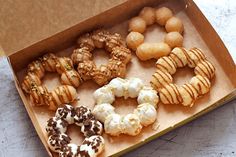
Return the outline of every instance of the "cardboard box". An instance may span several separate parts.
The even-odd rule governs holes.
[[[197,47],[201,48],[205,53],[207,57],[216,67],[216,75],[212,82],[211,92],[200,98],[192,108],[175,105],[164,105],[159,102],[157,121],[153,126],[145,127],[139,135],[134,137],[123,135],[116,137],[110,137],[104,134],[106,143],[105,150],[100,156],[118,156],[146,143],[151,140],[156,138],[202,115],[234,98],[236,94],[236,67],[228,51],[215,31],[201,12],[192,0],[168,1],[146,0],[133,1],[129,0],[100,14],[80,22],[76,25],[51,37],[38,42],[30,46],[8,56],[8,59],[13,71],[15,80],[16,87],[35,128],[39,136],[50,156],[58,156],[51,152],[47,145],[47,138],[45,130],[46,121],[55,114],[52,112],[48,111],[46,107],[33,107],[30,102],[27,94],[24,93],[21,88],[21,82],[25,72],[27,64],[48,52],[54,52],[60,56],[69,56],[74,48],[75,42],[77,37],[84,32],[92,30],[96,28],[104,27],[113,32],[118,32],[125,38],[128,29],[127,22],[131,17],[136,16],[141,9],[145,6],[151,6],[156,7],[165,6],[169,7],[174,11],[175,15],[183,21],[185,27],[184,38],[184,45],[186,48]],[[127,69],[127,77],[133,76],[143,79],[147,85],[155,69],[155,60],[144,62],[139,61],[133,53],[132,60]],[[93,81],[87,81],[80,86],[77,91],[81,100],[74,105],[81,104],[86,105],[92,109],[95,101],[91,98],[93,91],[99,87]],[[146,42],[163,41],[164,32],[156,26],[152,26],[145,35]],[[175,83],[182,84],[187,81],[193,74],[192,69],[188,68],[178,69],[178,72],[174,76]],[[135,106],[136,102],[132,99],[125,101],[121,100],[116,101],[117,112],[125,111],[125,113],[131,112]],[[73,126],[68,129],[68,134],[72,137],[72,141],[79,144],[83,139],[78,127]],[[44,79],[44,83],[51,89],[60,83],[55,74],[48,74]],[[100,63],[104,62],[104,56],[95,51],[95,59],[96,63]]]

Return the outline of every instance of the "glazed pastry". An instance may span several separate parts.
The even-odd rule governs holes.
[[[160,43],[143,43],[140,45],[138,47],[136,51],[136,55],[138,56],[140,60],[144,60],[142,61],[148,60],[152,58],[156,58],[157,59],[163,56],[165,56],[169,54],[171,50],[171,48],[166,43],[162,43],[162,42]]]
[[[182,23],[178,18],[174,17],[172,11],[169,9],[165,7],[160,8],[156,10],[154,8],[148,7],[144,7],[140,13],[139,16],[132,18],[129,22],[129,29],[130,33],[128,34],[126,38],[127,46],[131,49],[135,51],[139,59],[145,61],[153,58],[157,59],[163,56],[167,56],[170,53],[171,49],[177,46],[182,46],[183,42],[183,36],[180,34],[182,33],[184,28]],[[156,22],[162,26],[166,25],[165,26],[167,33],[167,34],[164,39],[164,42],[154,43],[144,43],[144,36],[142,33],[146,32],[146,27],[155,23]]]
[[[130,78],[126,79],[118,78],[114,78],[109,84],[98,89],[94,92],[94,96],[96,104],[92,112],[97,119],[104,123],[104,128],[106,133],[112,136],[117,136],[121,134],[125,134],[129,135],[134,136],[140,133],[142,126],[146,126],[154,122],[153,117],[156,111],[158,101],[159,103],[159,98],[156,91],[151,87],[144,85],[141,79],[137,78]],[[137,97],[138,107],[134,112],[127,115],[126,116],[122,116],[116,113],[115,108],[111,105],[115,101],[115,97],[133,98]],[[151,105],[151,107],[145,105]]]
[[[69,157],[88,156],[95,157],[103,151],[105,142],[101,135],[103,130],[102,124],[97,120],[93,116],[90,109],[86,107],[82,106],[74,108],[70,105],[65,105],[64,107],[60,108],[56,111],[55,117],[50,118],[47,123],[46,130],[49,137],[47,142],[50,149],[54,152],[58,152],[60,157]],[[81,127],[81,131],[85,137],[85,139],[80,146],[75,144],[71,143],[71,139],[66,133],[67,128],[68,124],[72,124],[74,123]]]
[[[159,98],[156,91],[151,87],[147,86],[144,86],[140,91],[138,95],[137,102],[138,100],[138,104],[148,103],[152,105],[155,108],[157,108],[156,104],[157,105],[159,101]]]
[[[123,132],[122,127],[122,118],[119,114],[113,113],[111,114],[110,114],[105,118],[104,127],[106,133],[111,135],[113,136],[117,136]]]
[[[52,72],[56,72],[57,57],[53,54],[51,53],[47,53],[49,54],[44,55],[41,59],[42,64],[46,72],[47,71]]]
[[[165,104],[181,104],[184,106],[188,106],[192,107],[198,97],[207,93],[210,89],[211,85],[210,80],[214,77],[215,73],[215,68],[212,63],[207,60],[205,56],[201,50],[197,48],[193,48],[188,51],[184,48],[176,47],[171,52],[169,56],[165,56],[160,58],[156,63],[157,69],[153,75],[150,83],[154,89],[158,91],[160,96],[160,100]],[[172,76],[176,71],[177,67],[182,67],[186,66],[187,64],[190,68],[194,68],[194,73],[197,75],[191,78],[190,82],[180,86],[173,84],[173,80]]]
[[[74,101],[76,99],[77,93],[75,88],[71,86],[65,85],[61,86],[60,86],[53,90],[50,94],[49,101],[48,99],[49,103],[49,109],[52,110],[56,110],[59,105],[68,103]]]
[[[95,100],[97,104],[107,103],[111,103],[110,104],[114,102],[115,98],[110,88],[108,87],[110,86],[106,86],[102,87],[96,90],[93,95]]]
[[[200,61],[195,68],[194,71],[195,74],[198,75],[204,76],[208,78],[208,79],[212,79],[214,76],[215,72],[215,68],[209,61],[205,60],[201,61]]]
[[[72,52],[71,58],[75,66],[77,66],[77,70],[80,76],[84,81],[92,79],[94,81],[100,86],[108,83],[112,78],[117,77],[124,77],[126,72],[126,64],[128,64],[131,60],[131,51],[124,46],[123,41],[123,40],[120,34],[116,33],[113,34],[105,30],[101,29],[100,29],[89,33],[88,33],[80,37],[79,36],[78,42],[79,48],[78,48]],[[90,52],[96,48],[102,48],[109,52],[111,57],[108,62],[107,64],[99,65],[101,66],[96,66],[94,62],[92,60],[92,52]]]
[[[166,24],[167,20],[171,18],[173,15],[172,11],[168,8],[166,7],[162,7],[158,9],[157,9],[155,13],[156,15],[156,21],[159,25],[164,26]]]
[[[140,122],[143,126],[147,126],[155,122],[157,115],[157,114],[156,110],[154,106],[148,103],[144,103],[139,105],[138,105],[137,109],[134,110],[134,114],[135,114],[139,117],[140,121]]]
[[[83,81],[81,77],[78,73],[77,71],[73,70],[67,70],[69,71],[65,71],[63,74],[62,72],[61,79],[62,84],[66,85],[70,85],[74,87],[79,87],[79,86]]]
[[[175,17],[170,17],[172,18],[168,19],[165,25],[165,28],[167,32],[179,32],[181,35],[184,29],[182,22],[179,18]]]
[[[36,106],[49,105],[48,99],[49,101],[50,94],[46,87],[42,86],[35,86],[33,87],[32,88],[30,94],[30,101]]]
[[[62,149],[64,147],[68,144],[69,144],[71,140],[69,136],[68,135],[63,133],[58,133],[60,134],[53,134],[48,137],[48,141],[47,142],[49,147],[52,151],[57,152],[59,153]]]
[[[125,116],[124,117],[122,121],[123,133],[133,136],[135,136],[141,132],[142,127],[139,117],[135,114],[128,114]]]
[[[41,85],[41,81],[38,76],[32,73],[27,73],[27,74],[24,78],[22,84],[22,88],[26,93],[30,93],[32,89],[36,87],[37,86]]]
[[[183,36],[178,32],[170,32],[169,34],[168,32],[164,39],[165,43],[167,43],[171,48],[180,47],[183,45]]]
[[[141,33],[137,32],[131,32],[127,35],[126,40],[127,46],[133,50],[136,51],[137,47],[143,43],[144,41],[144,37]]]
[[[101,103],[103,104],[99,104],[95,106],[92,112],[95,117],[100,121],[104,123],[105,122],[105,118],[109,115],[115,113],[115,109],[111,104],[107,103]]]
[[[34,61],[28,65],[28,73],[32,73],[36,75],[38,78],[42,78],[44,76],[45,70],[43,66],[42,62],[39,61],[41,60],[38,60]]]

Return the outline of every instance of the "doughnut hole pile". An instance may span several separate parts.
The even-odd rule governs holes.
[[[81,36],[77,41],[79,48],[75,49],[72,54],[71,56],[73,63],[77,66],[77,70],[80,75],[84,81],[87,80],[91,79],[95,81],[98,85],[103,85],[108,83],[112,78],[117,77],[124,77],[126,72],[126,65],[130,62],[131,58],[131,51],[124,46],[123,41],[120,35],[121,34],[114,33],[116,34],[111,34],[110,32],[103,30],[97,30],[95,31]],[[107,64],[106,65],[102,64],[98,68],[92,60],[92,51],[96,48],[103,48],[108,52],[110,53],[110,58]]]
[[[156,58],[156,59],[169,54],[172,48],[177,47],[181,47],[183,43],[183,38],[182,34],[184,30],[184,27],[182,21],[178,18],[174,16],[172,11],[168,8],[164,7],[157,9],[149,7],[144,7],[139,14],[139,16],[132,18],[129,22],[129,29],[130,33],[127,35],[126,40],[127,46],[133,50],[136,51],[136,55],[142,60],[147,60],[152,58]],[[160,26],[164,26],[167,33],[164,39],[164,42],[156,43],[144,43],[144,37],[143,33],[144,33],[147,27],[147,26],[155,24],[156,23],[160,25]]]
[[[158,59],[156,63],[157,71],[152,75],[151,86],[159,92],[160,100],[165,104],[181,104],[185,106],[193,106],[197,98],[209,92],[211,85],[210,80],[214,77],[215,73],[215,68],[206,58],[203,52],[198,48],[194,48],[187,50],[184,48],[177,47],[172,50],[169,56],[165,56]],[[177,68],[181,68],[187,65],[194,70],[195,75],[190,81],[190,82],[180,86],[173,84],[173,80],[172,75],[176,72]]]
[[[91,112],[87,107],[81,106],[75,108],[70,105],[66,105],[62,108],[58,108],[56,112],[55,117],[50,118],[47,122],[46,130],[48,135],[48,140],[47,142],[50,149],[54,152],[59,153],[59,157],[77,157],[82,156],[91,157],[95,157],[103,151],[104,147],[104,140],[102,136],[103,128],[101,123],[97,120],[95,118]],[[81,145],[79,146],[75,144],[71,143],[71,138],[66,134],[67,128],[69,124],[74,124],[78,125],[81,129],[81,131],[85,137],[85,138]]]
[[[113,136],[117,136],[121,134],[125,134],[133,136],[139,134],[143,126],[147,126],[155,122],[157,115],[156,109],[157,107],[157,103],[159,102],[159,98],[156,91],[152,87],[148,86],[144,86],[144,85],[141,79],[137,78],[121,79],[123,78],[113,78],[109,84],[102,87],[98,89],[94,92],[94,96],[96,104],[92,112],[96,118],[100,121],[104,123],[104,128],[106,133]],[[129,98],[137,98],[138,105],[134,112],[128,114],[124,116],[120,115],[115,112],[115,108],[111,105],[115,101],[115,97],[124,97],[125,99]]]
[[[40,106],[45,105],[49,106],[50,111],[51,110],[56,110],[57,106],[74,101],[76,97],[76,89],[73,87],[77,87],[81,84],[82,80],[82,79],[76,70],[73,69],[72,59],[65,57],[58,57],[53,54],[49,53],[38,59],[38,60],[34,61],[28,65],[27,73],[22,82],[22,89],[27,93],[30,95],[30,99],[32,103],[36,106]],[[44,76],[46,72],[56,72],[60,74],[61,78],[61,83],[63,84],[52,91],[48,91],[46,87],[42,85],[42,81],[41,80]]]

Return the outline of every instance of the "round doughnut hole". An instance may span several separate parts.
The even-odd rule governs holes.
[[[107,64],[108,61],[110,57],[109,58],[109,53],[107,52],[103,49],[96,49],[92,51],[93,55],[93,60],[97,66],[100,66],[102,64]]]
[[[124,97],[119,97],[121,98],[116,97],[115,102],[112,104],[115,108],[115,112],[121,115],[126,115],[130,113],[133,113],[134,109],[136,109],[138,105],[137,100],[137,98],[130,98],[124,99]]]

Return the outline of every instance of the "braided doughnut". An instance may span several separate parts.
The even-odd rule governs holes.
[[[151,82],[152,87],[159,91],[160,96],[160,100],[165,104],[181,104],[185,106],[193,106],[193,105],[198,97],[207,93],[210,89],[211,85],[210,80],[214,77],[215,73],[215,68],[206,58],[203,52],[198,48],[193,48],[189,50],[189,51],[183,48],[177,47],[172,50],[169,56],[165,56],[157,60],[156,64],[157,68],[156,72],[153,74]],[[187,64],[190,68],[194,68],[194,72],[196,75],[190,81],[190,82],[180,86],[173,84],[173,79],[171,75],[175,73],[177,68],[186,66]]]
[[[155,122],[157,114],[156,111],[158,101],[159,103],[159,98],[156,91],[152,87],[144,86],[143,82],[138,78],[131,78],[127,79],[117,78],[113,78],[109,84],[102,87],[98,89],[94,92],[94,96],[96,104],[92,112],[97,119],[104,123],[105,132],[110,135],[114,136],[118,136],[120,134],[127,134],[133,136],[139,134],[143,126],[147,126]],[[115,112],[115,108],[111,104],[115,101],[115,97],[124,97],[126,100],[128,97],[133,98],[137,98],[138,104],[137,110],[136,108],[133,113],[128,114],[124,116],[119,115]]]
[[[78,73],[73,68],[72,60],[70,58],[62,57],[57,57],[53,54],[49,53],[38,59],[38,60],[34,61],[28,65],[27,74],[24,78],[22,82],[22,89],[27,93],[30,95],[30,99],[33,104],[37,106],[48,105],[50,110],[56,110],[57,106],[74,101],[76,97],[76,89],[73,87],[77,87],[82,83],[82,79]],[[41,80],[45,74],[46,71],[51,72],[56,72],[60,74],[61,76],[61,82],[63,85],[56,88],[53,91],[49,92],[47,88],[43,86]]]
[[[103,85],[108,83],[112,78],[117,77],[125,77],[126,65],[130,62],[131,58],[131,54],[130,50],[126,48],[123,44],[123,41],[120,35],[116,33],[112,34],[107,31],[103,30],[96,30],[96,31],[82,35],[77,41],[79,48],[75,49],[72,54],[71,58],[74,64],[77,65],[77,70],[83,80],[87,80],[91,79],[95,81],[98,85]],[[103,48],[110,53],[111,58],[109,60],[107,65],[100,65],[98,68],[92,60],[92,51],[96,48]]]
[[[183,32],[184,28],[181,20],[174,16],[171,10],[165,7],[159,8],[160,9],[156,9],[149,7],[144,7],[141,11],[139,15],[139,16],[132,18],[129,23],[129,29],[130,33],[127,35],[126,40],[127,46],[133,50],[136,51],[136,54],[140,60],[147,60],[152,58],[156,58],[157,59],[163,56],[165,56],[169,54],[171,50],[171,48],[177,47],[181,47],[183,43],[183,36],[181,35]],[[156,43],[144,43],[144,35],[141,33],[144,33],[147,27],[148,26],[154,24],[155,22],[161,26],[165,26],[165,29],[167,33],[164,39],[164,42]]]
[[[103,130],[102,124],[98,121],[95,118],[92,114],[90,109],[86,108],[88,107],[80,106],[75,108],[70,105],[66,105],[62,108],[58,108],[56,112],[55,117],[50,118],[47,123],[46,129],[48,136],[48,140],[47,142],[50,149],[55,152],[59,153],[59,157],[73,157],[82,156],[95,157],[103,151],[104,147],[104,140],[101,135]],[[66,134],[67,128],[69,124],[75,124],[81,127],[81,131],[85,137],[85,139],[79,147],[75,144],[71,143],[71,138]]]

